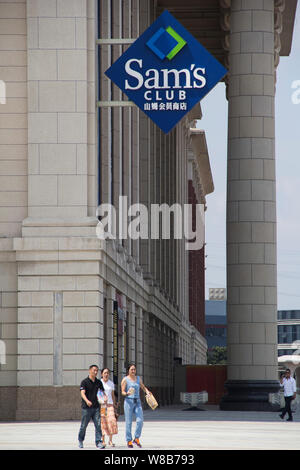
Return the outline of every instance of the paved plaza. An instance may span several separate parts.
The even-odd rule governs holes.
[[[148,450],[252,450],[300,450],[300,414],[296,413],[293,422],[281,421],[277,412],[237,412],[221,411],[215,406],[203,406],[204,411],[183,411],[184,406],[170,406],[153,411],[147,409],[144,413],[144,427],[142,437],[143,449]],[[68,421],[66,422],[18,422],[0,423],[0,450],[77,450],[77,437],[80,421]],[[119,420],[119,433],[114,439],[116,445],[115,449],[126,450],[124,417],[122,415]],[[84,444],[85,448],[78,453],[87,450],[96,450],[94,443],[94,427],[92,421],[88,427]]]

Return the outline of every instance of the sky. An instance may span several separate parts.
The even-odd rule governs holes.
[[[291,309],[300,309],[300,104],[294,104],[291,97],[295,91],[292,87],[293,82],[300,80],[300,6],[298,2],[291,55],[287,57],[281,57],[277,70],[275,106],[277,210],[277,274],[278,296],[278,310]],[[207,204],[206,221],[206,300],[209,296],[209,288],[221,288],[226,287],[226,183],[227,161],[227,126],[228,108],[225,96],[225,87],[224,83],[219,83],[201,102],[203,116],[198,126],[205,130],[212,174],[215,188],[214,192],[206,197]]]

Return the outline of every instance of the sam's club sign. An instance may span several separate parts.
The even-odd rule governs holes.
[[[167,134],[183,117],[190,110],[223,78],[227,71],[169,12],[165,10],[161,15],[105,73],[136,105]]]

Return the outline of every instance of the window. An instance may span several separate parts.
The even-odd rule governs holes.
[[[217,327],[211,326],[213,327],[207,327],[206,330],[206,337],[226,337],[226,328],[222,326],[222,327],[215,326]]]

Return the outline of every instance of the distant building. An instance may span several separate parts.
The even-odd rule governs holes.
[[[205,338],[206,336],[208,350],[211,350],[214,346],[226,347],[227,343],[227,328],[226,305],[226,300],[205,300],[205,315],[206,325]]]
[[[278,356],[289,355],[293,354],[299,348],[300,342],[300,310],[279,310],[277,315],[278,321]]]
[[[226,300],[205,300],[205,335],[207,342],[208,350],[210,350],[216,346],[227,346],[227,328],[226,305]],[[289,355],[295,354],[296,350],[300,350],[300,310],[280,310],[277,312],[278,326],[278,356]]]

